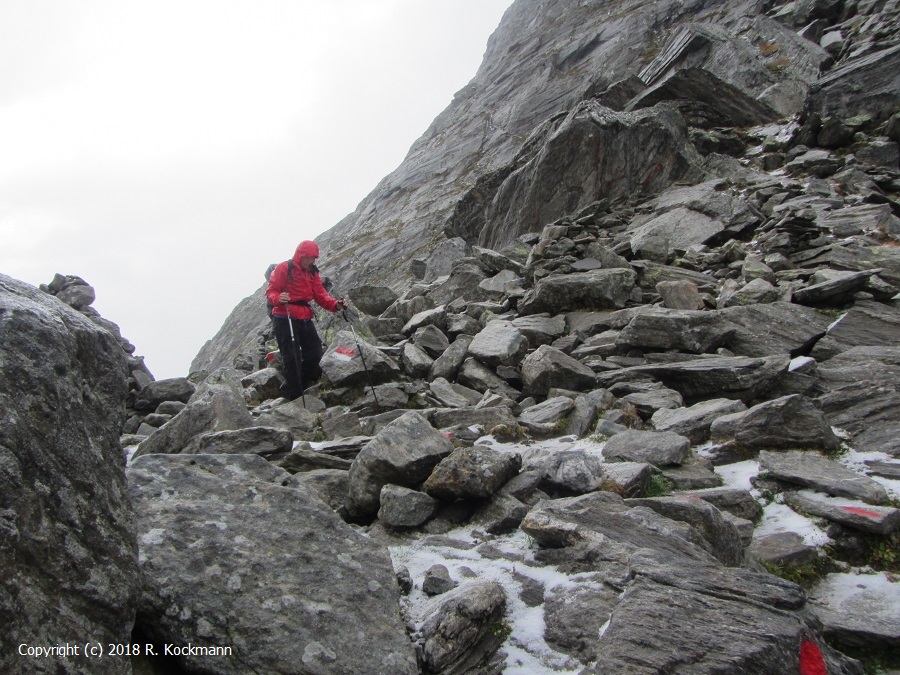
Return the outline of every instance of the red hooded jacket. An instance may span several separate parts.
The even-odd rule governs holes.
[[[290,297],[291,303],[298,301],[315,302],[326,310],[333,312],[337,311],[338,301],[329,295],[324,288],[318,270],[304,271],[299,264],[302,257],[319,257],[319,248],[313,241],[303,241],[297,248],[292,259],[293,267],[290,279],[288,273],[288,261],[278,264],[270,276],[266,294],[267,299],[273,306],[273,315],[283,317],[287,316],[286,305],[280,302],[279,297],[281,293],[286,291]],[[298,319],[310,319],[314,317],[312,308],[305,305],[289,304],[290,317]]]

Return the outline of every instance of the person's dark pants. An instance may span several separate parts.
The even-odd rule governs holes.
[[[273,329],[282,355],[287,396],[292,400],[301,396],[303,391],[317,382],[322,374],[319,364],[323,354],[323,346],[312,319],[306,320],[291,319],[296,345],[291,344],[291,328],[286,318],[273,316]],[[299,371],[302,382],[298,377],[298,357],[300,365]]]

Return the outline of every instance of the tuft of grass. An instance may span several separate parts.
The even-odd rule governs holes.
[[[674,486],[670,480],[661,474],[652,476],[645,497],[658,497],[667,496],[672,493]]]
[[[498,638],[501,642],[505,642],[506,640],[512,632],[512,628],[508,621],[502,620],[498,620],[488,626],[488,630],[494,637]]]
[[[780,47],[778,44],[770,42],[762,42],[758,47],[759,52],[764,56],[771,56],[776,53],[780,51]]]
[[[895,573],[900,573],[900,548],[896,536],[892,536],[874,544],[870,547],[868,557],[870,565],[875,569]]]
[[[805,588],[808,588],[813,583],[823,577],[826,571],[826,558],[819,558],[815,561],[804,565],[793,566],[789,565],[782,565],[775,563],[762,563],[763,567],[771,574],[792,582]]]

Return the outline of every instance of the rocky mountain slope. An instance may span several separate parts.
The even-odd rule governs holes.
[[[97,636],[143,648],[103,662],[56,652],[43,659],[4,654],[3,668],[82,672],[178,667],[189,672],[860,673],[866,667],[896,667],[900,507],[900,370],[897,4],[807,2],[764,4],[528,2],[511,6],[490,44],[480,73],[355,213],[322,238],[331,275],[354,301],[353,333],[340,317],[322,317],[324,380],[293,403],[278,398],[280,375],[260,293],[246,299],[196,359],[191,377],[152,382],[113,324],[90,314],[91,291],[77,278],[57,278],[43,293],[2,276],[0,387],[9,417],[2,430],[3,557],[2,615],[16,618],[3,643],[53,644]],[[46,360],[28,357],[40,377],[27,377],[4,345],[25,356],[45,344]],[[66,556],[41,559],[60,540],[80,572],[67,577]],[[110,441],[120,429],[127,470]],[[338,234],[358,249],[337,251]]]

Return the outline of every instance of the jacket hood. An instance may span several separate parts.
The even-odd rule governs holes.
[[[293,262],[298,265],[301,258],[306,257],[319,257],[319,247],[315,242],[307,240],[308,241],[302,241],[298,246],[293,257]]]

